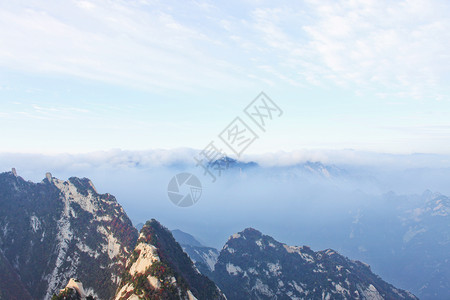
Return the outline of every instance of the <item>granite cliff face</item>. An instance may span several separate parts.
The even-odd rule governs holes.
[[[100,299],[110,299],[114,295],[119,279],[119,275],[124,269],[126,259],[133,249],[138,234],[123,209],[111,194],[99,194],[90,180],[73,177],[66,181],[53,178],[49,172],[41,183],[26,182],[14,172],[0,173],[0,249],[5,260],[21,279],[23,286],[18,288],[23,293],[29,293],[34,299],[48,299],[57,291],[66,285],[71,277],[76,277],[84,283],[86,293]]]
[[[237,299],[417,299],[413,294],[396,288],[384,281],[372,272],[369,266],[361,262],[351,260],[330,249],[316,252],[305,246],[301,247],[285,245],[254,229],[249,228],[230,237],[230,238],[221,251],[217,262],[211,276],[230,300]]]
[[[173,237],[170,231],[155,220],[151,220],[146,223],[141,230],[136,246],[126,265],[126,270],[123,275],[116,296],[115,300],[138,299],[203,299],[207,300],[220,299],[225,299],[225,297],[213,282],[197,270],[192,262]]]
[[[14,171],[0,174],[0,299],[50,299],[54,293],[60,300],[67,296],[82,299],[241,299],[417,299],[414,295],[390,285],[372,272],[369,266],[361,262],[351,260],[330,249],[316,252],[307,247],[288,246],[251,228],[231,236],[221,251],[201,245],[191,235],[174,230],[178,243],[170,231],[155,220],[148,221],[142,228],[139,234],[116,199],[111,194],[99,194],[90,180],[72,177],[65,181],[54,178],[48,173],[41,183],[26,182]],[[403,218],[403,222],[415,230],[405,242],[420,246],[416,239],[424,232],[444,226],[449,214],[447,197],[430,194],[425,207],[420,210],[413,210]],[[419,228],[417,222],[428,226]],[[447,240],[441,239],[445,246]]]

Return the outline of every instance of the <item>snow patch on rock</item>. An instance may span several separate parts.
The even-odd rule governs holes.
[[[48,284],[45,299],[49,299],[58,286],[61,286],[62,282],[61,283],[60,269],[63,263],[68,259],[66,256],[68,249],[69,244],[73,237],[73,232],[71,231],[69,219],[70,204],[68,199],[63,196],[62,200],[64,204],[64,208],[62,212],[61,216],[57,223],[59,230],[56,238],[57,240],[57,255],[56,259],[55,266],[49,276],[47,276]],[[64,272],[66,276],[70,277],[75,274],[76,264],[74,261],[71,265],[71,269]]]
[[[63,194],[65,198],[72,202],[79,204],[82,209],[90,213],[94,214],[98,210],[98,206],[94,204],[95,197],[93,196],[91,191],[88,191],[87,197],[79,193],[75,185],[69,181],[65,181],[54,178],[53,183]]]
[[[242,273],[242,269],[238,266],[236,266],[230,263],[227,263],[226,268],[227,272],[231,275],[239,275],[237,274]]]
[[[304,247],[294,246],[289,246],[284,244],[283,246],[289,254],[290,253],[296,253],[300,255],[303,259],[309,263],[313,263],[315,262],[314,258],[310,255],[301,251],[303,248]]]
[[[36,233],[41,227],[41,223],[37,216],[36,216],[33,214],[30,218],[30,225],[33,231],[34,232]]]
[[[369,284],[369,286],[365,289],[360,291],[362,295],[361,295],[363,299],[374,300],[382,300],[384,299],[379,293],[377,289],[371,284]]]
[[[273,264],[275,263],[267,263],[267,265],[269,269],[270,273],[271,273],[276,276],[280,275],[281,274],[281,270],[282,268],[280,264],[279,263]]]
[[[112,259],[117,256],[121,253],[121,245],[117,239],[113,234],[109,232],[102,226],[101,225],[98,229],[99,232],[103,234],[106,238],[107,240],[107,244],[105,245],[101,245],[103,246],[103,250],[107,253],[110,259]]]
[[[270,290],[269,286],[263,283],[260,279],[256,279],[256,283],[255,284],[252,288],[252,290],[254,290],[268,297],[273,297],[274,295],[272,291]]]
[[[261,239],[260,239],[256,241],[256,243],[260,248],[261,250],[263,248],[263,244]]]
[[[215,267],[216,262],[217,264],[218,257],[218,253],[215,252],[211,250],[209,250],[207,255],[205,252],[202,256],[204,259],[204,260],[211,271],[214,271]]]

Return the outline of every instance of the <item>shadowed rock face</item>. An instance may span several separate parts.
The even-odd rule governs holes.
[[[351,299],[418,299],[409,292],[398,289],[387,283],[371,272],[370,267],[363,263],[351,260],[330,249],[316,252],[306,246],[300,247],[290,246],[280,243],[256,230],[249,228],[230,237],[221,252],[211,276],[229,299]]]
[[[118,276],[123,270],[126,259],[134,246],[137,238],[137,231],[115,198],[109,194],[98,194],[88,179],[71,178],[65,181],[54,178],[48,173],[43,181],[39,183],[27,182],[12,172],[0,174],[0,248],[6,260],[20,277],[25,292],[37,299],[49,299],[53,293],[58,293],[60,289],[64,288],[71,277],[77,277],[83,283],[87,295],[91,294],[100,299],[112,299],[119,280]]]
[[[141,230],[136,246],[126,265],[126,269],[123,275],[116,295],[116,299],[127,299],[132,296],[155,299],[226,299],[214,283],[205,276],[200,274],[195,268],[192,262],[173,237],[170,231],[155,220],[151,220],[146,223]]]
[[[22,282],[19,276],[16,271],[0,251],[0,299],[12,299],[10,300],[30,299],[32,298],[24,284]]]
[[[217,250],[203,246],[190,236],[183,235],[185,250],[197,264],[198,269],[215,281],[221,290],[208,278],[199,273],[181,246],[175,240],[170,231],[155,220],[148,221],[142,228],[140,236],[115,198],[109,194],[98,194],[90,180],[74,178],[64,181],[54,178],[48,173],[41,183],[26,182],[13,171],[0,174],[0,296],[10,299],[47,299],[64,288],[71,277],[77,277],[83,284],[83,292],[98,299],[127,299],[132,295],[153,297],[161,299],[225,299],[221,289],[229,299],[299,299],[303,298],[336,299],[417,299],[414,295],[394,287],[372,273],[369,266],[360,262],[350,260],[330,249],[316,252],[305,246],[297,247],[282,244],[254,229],[249,228],[232,236],[218,255]],[[448,218],[448,198],[434,195],[421,212],[420,218]],[[413,235],[407,242],[415,241]]]

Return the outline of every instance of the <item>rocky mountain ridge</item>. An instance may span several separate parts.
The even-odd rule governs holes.
[[[231,237],[220,252],[212,248],[203,246],[188,235],[178,244],[170,231],[155,220],[148,221],[142,228],[139,234],[116,199],[111,194],[99,194],[89,179],[72,177],[65,181],[54,178],[49,172],[40,184],[24,180],[14,171],[0,174],[0,270],[5,272],[0,278],[0,294],[9,299],[48,299],[66,285],[73,276],[82,281],[84,295],[97,299],[214,299],[237,299],[298,299],[306,298],[329,299],[417,299],[412,294],[396,288],[374,275],[368,266],[360,262],[352,261],[332,250],[314,251],[307,247],[297,247],[285,245],[253,229],[247,229]],[[435,214],[442,216],[446,211],[447,199],[432,197],[422,215]]]
[[[0,248],[4,256],[20,277],[26,291],[35,299],[49,299],[53,293],[66,284],[71,277],[76,277],[85,283],[85,291],[99,299],[109,299],[113,296],[119,280],[118,274],[123,271],[125,262],[137,239],[137,233],[123,209],[111,194],[98,194],[90,180],[73,177],[66,181],[53,178],[49,172],[41,183],[35,183],[24,180],[15,171],[0,174]]]
[[[306,246],[300,247],[283,244],[251,227],[239,233],[232,235],[221,251],[214,272],[210,275],[227,296],[229,300],[238,299],[417,299],[413,294],[396,288],[385,282],[371,271],[370,267],[362,262],[350,260],[331,249],[315,252]]]
[[[173,237],[169,230],[153,219],[149,221],[142,227],[136,247],[127,262],[125,271],[123,275],[115,298],[116,300],[137,299],[184,299],[188,300],[197,299],[213,300],[214,299],[227,299],[210,279],[200,273],[194,266],[192,262]]]
[[[219,255],[219,251],[212,247],[208,247],[203,245],[191,235],[180,230],[172,230],[172,233],[177,242],[179,243],[182,248],[184,252],[186,252],[194,263],[197,269],[203,274],[209,276],[210,271],[213,271]]]

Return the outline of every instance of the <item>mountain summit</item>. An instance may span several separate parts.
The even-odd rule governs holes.
[[[83,283],[86,294],[91,295],[98,299],[112,299],[119,280],[118,275],[123,271],[125,262],[134,247],[138,234],[125,212],[111,194],[99,194],[89,179],[73,177],[66,181],[60,180],[47,173],[46,178],[40,183],[27,182],[14,171],[0,174],[0,247],[6,266],[10,265],[16,274],[23,284],[23,294],[29,293],[34,299],[48,299],[68,282],[71,277],[76,277]]]
[[[207,300],[220,299],[226,299],[214,283],[205,276],[199,273],[187,255],[176,241],[169,230],[161,225],[158,221],[153,219],[145,224],[141,230],[136,246],[126,265],[126,269],[122,277],[116,296],[115,300],[135,299],[203,299]]]
[[[351,260],[330,249],[316,252],[307,247],[290,246],[281,243],[270,237],[252,228],[248,228],[243,231],[231,236],[221,251],[212,276],[215,281],[230,300],[237,299],[418,299],[409,292],[398,289],[387,283],[371,272],[370,267],[362,262]]]
[[[181,299],[185,300],[202,299],[386,299],[417,299],[414,295],[390,285],[372,272],[369,266],[361,262],[351,260],[330,249],[316,252],[307,247],[290,246],[283,244],[253,228],[248,228],[231,236],[218,256],[217,250],[203,246],[191,235],[175,230],[174,233],[182,245],[178,244],[171,232],[154,219],[147,222],[142,228],[139,234],[115,198],[109,194],[99,194],[89,179],[72,177],[65,181],[53,177],[49,172],[40,183],[25,181],[14,171],[0,174],[0,299],[50,299],[53,294],[56,299],[63,299],[70,294],[73,299]],[[447,217],[447,197],[430,197],[426,204],[431,208],[423,210],[423,218],[435,214],[442,218]]]

